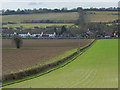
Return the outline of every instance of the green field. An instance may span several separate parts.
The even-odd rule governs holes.
[[[7,88],[117,88],[118,86],[118,40],[116,39],[100,39],[102,40],[98,40],[80,56],[75,60],[69,64],[62,68],[56,70],[48,74],[30,80],[15,84],[4,87]]]
[[[86,20],[85,18],[86,22],[110,22],[114,21],[118,19],[118,15],[111,15],[101,14],[103,15],[99,14],[90,14],[86,15]]]
[[[114,14],[112,15],[117,14],[119,13],[116,11],[87,11],[88,14],[92,13],[104,15],[111,15]]]
[[[36,23],[32,23],[28,24],[13,24],[3,25],[3,27],[13,28],[16,27],[21,27],[22,25],[23,29],[30,29],[36,26],[40,28],[44,28],[54,26],[66,26],[68,27],[75,24],[60,23],[59,24],[55,23],[49,24],[51,23],[40,23],[34,24]]]
[[[71,13],[49,13],[35,14],[31,14],[17,15],[6,15],[2,16],[3,22],[14,22],[19,23],[24,21],[25,20],[49,20],[58,21],[62,21],[67,23],[68,22],[74,21],[78,19],[79,15],[77,12],[73,12]]]
[[[3,23],[10,22],[15,22],[19,24],[25,20],[51,20],[57,22],[61,22],[61,21],[66,23],[71,22],[75,23],[73,22],[76,21],[78,18],[79,20],[79,14],[76,12],[68,12],[66,13],[48,13],[36,14],[32,14],[16,15],[6,15],[2,16]],[[88,11],[86,12],[87,14],[85,16],[85,21],[88,22],[106,22],[113,21],[117,19],[118,19],[118,15],[114,15],[118,13],[119,12],[107,11]],[[91,13],[95,13],[96,14],[91,14]]]
[[[118,19],[118,14],[117,16],[118,12],[116,11],[89,11],[85,12],[87,13],[85,17],[86,19],[85,18],[86,22],[110,22],[115,20]],[[116,15],[115,16],[115,14],[116,14]]]

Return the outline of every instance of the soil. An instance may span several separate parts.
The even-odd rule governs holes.
[[[3,45],[2,56],[2,65],[3,75],[18,71],[19,70],[34,66],[35,65],[37,65],[47,61],[58,55],[60,55],[65,52],[74,48],[78,48],[78,46],[81,46],[82,47],[88,44],[92,40],[23,40],[23,44],[21,48],[19,49],[13,49],[16,47],[12,44],[11,40],[3,40],[2,47]]]

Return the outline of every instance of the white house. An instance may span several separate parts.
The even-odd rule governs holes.
[[[35,36],[40,37],[41,37],[41,34],[34,33],[29,36],[33,37],[37,37]]]
[[[22,37],[37,37],[35,36],[42,37],[55,37],[56,35],[55,31],[54,33],[50,33],[44,34],[43,31],[40,35],[40,33],[34,33],[32,34],[28,32],[29,33],[19,33],[18,35]],[[17,33],[15,31],[13,35],[16,35]]]
[[[28,31],[28,33],[19,33],[18,35],[22,37],[31,37],[31,35]]]
[[[55,31],[54,33],[48,33],[44,34],[42,31],[41,36],[42,37],[55,37],[56,35]]]
[[[105,37],[105,38],[109,38],[112,37],[108,35],[106,36]]]
[[[24,37],[30,37],[31,35],[29,32],[27,33],[18,33],[19,36]],[[15,31],[13,35],[16,35],[17,33]]]

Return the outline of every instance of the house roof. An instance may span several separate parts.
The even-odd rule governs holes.
[[[19,31],[16,33],[21,34],[27,34],[29,32],[23,31]]]
[[[90,31],[86,32],[88,34],[93,34],[93,32],[88,32]]]
[[[52,33],[46,33],[48,32],[44,33],[43,31],[43,34],[54,34],[54,32]]]

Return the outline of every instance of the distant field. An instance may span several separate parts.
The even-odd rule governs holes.
[[[19,72],[19,70],[24,70],[24,69],[33,67],[37,65],[39,65],[39,66],[44,64],[48,64],[54,61],[62,59],[67,56],[75,52],[79,46],[80,45],[82,47],[88,44],[92,40],[71,40],[73,39],[69,40],[23,40],[23,44],[21,49],[15,49],[15,47],[12,43],[11,40],[4,40],[3,38],[3,44],[2,42],[3,51],[2,49],[3,54],[2,59],[3,57],[3,75],[6,74],[13,72]]]
[[[7,88],[118,88],[118,40],[116,39],[102,39],[96,41],[91,48],[90,48],[84,53],[75,60],[69,64],[64,67],[63,67],[45,75],[29,80],[18,83],[4,87]]]
[[[50,13],[34,14],[18,15],[8,15],[2,16],[3,22],[15,22],[19,24],[19,23],[24,21],[25,20],[52,20],[58,22],[62,21],[66,23],[70,22],[74,22],[75,21],[79,18],[79,14],[76,12],[70,12],[66,13]],[[114,15],[118,13],[119,12],[107,11],[88,11],[86,12],[87,14],[85,16],[85,21],[88,22],[106,22],[113,21],[117,19],[118,19],[118,15]],[[91,14],[91,13],[95,13],[96,14]]]
[[[78,19],[79,15],[77,12],[71,12],[73,13],[69,12],[71,13],[47,13],[37,14],[33,14],[19,15],[7,15],[2,17],[4,23],[5,22],[14,22],[19,23],[24,21],[25,20],[51,20],[56,21],[60,22],[58,21],[69,22],[74,21]]]
[[[51,23],[35,23],[37,24],[33,23],[29,23],[31,24],[15,24],[3,25],[3,27],[14,28],[14,27],[18,27],[22,26],[24,28],[22,29],[27,29],[32,28],[36,26],[40,28],[45,28],[51,26],[66,26],[68,27],[75,24],[60,23],[56,24],[56,23],[49,24]]]
[[[87,13],[85,17],[85,21],[88,22],[110,22],[115,20],[118,19],[118,14],[117,16],[118,12],[116,11],[89,11],[85,12]],[[116,14],[116,15],[115,16],[115,14]]]
[[[89,14],[84,17],[86,17],[85,20],[87,22],[110,22],[118,19],[118,15],[113,15],[99,14]]]
[[[104,15],[111,15],[114,14],[112,15],[117,14],[119,13],[116,11],[87,11],[88,14],[92,13]]]

